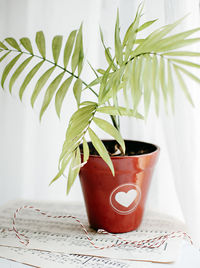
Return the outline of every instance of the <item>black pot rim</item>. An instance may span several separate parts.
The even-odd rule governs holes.
[[[135,142],[143,144],[150,145],[155,147],[155,150],[151,152],[143,154],[130,155],[129,157],[129,155],[119,156],[110,156],[110,157],[112,160],[117,159],[133,158],[144,157],[148,155],[152,155],[160,152],[160,147],[152,143],[144,142],[145,141],[134,140],[124,139],[125,143],[126,141],[129,142]],[[89,157],[96,158],[100,158],[102,157],[98,155],[94,155],[90,154]],[[101,141],[105,142],[114,141],[114,139],[102,139]],[[88,143],[92,143],[90,140]],[[83,155],[82,151],[81,154],[82,155]]]

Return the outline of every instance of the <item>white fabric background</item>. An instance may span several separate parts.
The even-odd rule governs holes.
[[[18,99],[17,94],[20,82],[16,83],[11,97],[6,83],[6,91],[0,90],[0,205],[11,199],[20,198],[61,200],[70,201],[82,201],[82,195],[78,179],[69,195],[65,196],[66,183],[65,179],[61,179],[49,188],[48,184],[57,171],[57,163],[63,141],[68,120],[75,107],[72,94],[68,94],[62,114],[61,121],[57,118],[53,104],[48,110],[40,124],[38,116],[42,98],[38,101],[33,111],[30,106],[30,93],[34,85],[34,79],[29,86],[29,92],[25,93],[22,103]],[[185,219],[188,227],[195,240],[200,243],[200,196],[199,168],[198,159],[200,148],[200,129],[199,125],[200,103],[199,87],[191,82],[187,81],[196,105],[194,110],[188,103],[176,85],[175,115],[165,114],[161,107],[160,118],[156,117],[153,108],[147,123],[132,119],[124,119],[122,123],[122,131],[124,138],[142,140],[152,142],[161,147],[161,154],[152,183],[148,200],[147,207],[168,213]],[[84,46],[87,59],[96,67],[103,67],[105,63],[102,56],[103,51],[100,42],[98,28],[100,23],[104,32],[106,43],[111,46],[113,45],[113,32],[117,7],[119,7],[122,33],[126,29],[133,19],[138,5],[140,1],[126,0],[76,0],[72,1],[66,0],[0,0],[0,39],[10,36],[17,38],[27,36],[33,39],[37,30],[44,30],[48,44],[55,34],[62,34],[66,38],[71,30],[79,27],[80,23],[84,20]],[[150,29],[172,22],[190,12],[188,16],[178,29],[183,30],[199,26],[199,0],[146,0],[143,19],[148,20],[159,17],[159,21]],[[89,82],[93,77],[87,66],[82,76]],[[197,50],[199,45],[189,48]]]

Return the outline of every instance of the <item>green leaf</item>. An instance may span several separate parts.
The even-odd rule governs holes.
[[[85,134],[85,128],[89,126],[90,122],[91,119],[95,111],[97,103],[93,104],[91,104],[78,109],[72,116],[69,123],[66,133],[66,137],[60,157],[59,162],[64,158],[68,157],[79,145]]]
[[[174,66],[182,72],[187,75],[196,82],[199,83],[200,83],[200,79],[196,76],[187,70],[183,68],[182,67],[175,64],[173,64]]]
[[[36,33],[36,38],[35,40],[39,51],[42,57],[45,59],[46,53],[45,39],[44,34],[42,31],[40,31]]]
[[[11,52],[12,51],[10,51],[6,53],[0,58],[0,62],[4,60]]]
[[[70,58],[74,43],[76,35],[76,32],[78,31],[75,30],[71,32],[67,40],[64,50],[64,60],[63,58],[64,64],[64,68],[66,68],[68,64],[69,60],[69,58]]]
[[[63,101],[69,88],[73,78],[73,76],[70,77],[64,81],[58,90],[55,97],[55,106],[58,117],[60,117],[60,113]]]
[[[166,112],[167,110],[167,87],[166,82],[165,67],[165,62],[163,57],[161,55],[160,62],[159,75],[161,88],[163,95],[165,106]]]
[[[135,44],[140,44],[144,43],[145,39],[136,39],[135,42]]]
[[[89,149],[88,144],[84,137],[83,138],[83,161],[84,163],[88,161],[89,157]]]
[[[116,60],[119,65],[121,65],[123,61],[122,45],[121,43],[120,36],[119,20],[119,9],[117,12],[117,15],[115,27],[115,54]]]
[[[106,85],[108,88],[108,84],[107,82],[110,72],[112,65],[110,65],[107,69],[103,76],[102,75],[101,83],[99,91],[99,98],[98,96],[99,103],[101,103],[103,99],[104,95],[105,97],[106,91]]]
[[[107,102],[110,98],[111,97],[112,97],[114,105],[115,106],[117,107],[118,105],[117,92],[118,94],[119,89],[121,89],[121,81],[125,68],[125,66],[122,67],[114,73],[112,74],[110,79],[109,79],[107,84],[105,88],[105,91],[103,95],[102,103],[103,103]]]
[[[97,151],[101,157],[106,163],[109,167],[114,177],[114,169],[113,164],[111,160],[107,150],[103,143],[102,142],[94,132],[91,128],[88,128],[89,135],[91,139],[92,143],[94,147]]]
[[[104,75],[105,71],[105,70],[100,68],[96,70],[98,71],[97,72],[100,74]]]
[[[82,71],[83,65],[84,54],[83,49],[82,32],[81,31],[80,44],[79,58],[78,65],[78,75],[79,77]]]
[[[61,166],[60,170],[59,171],[56,175],[51,181],[49,185],[49,186],[62,176],[70,160],[70,157],[68,157],[68,158],[63,160]]]
[[[89,126],[91,118],[92,118],[96,108],[96,104],[92,104],[78,109],[72,116],[69,123],[66,134],[66,138],[60,158],[60,162],[63,157],[67,157],[80,143],[85,133],[85,129]]]
[[[105,106],[103,107],[97,108],[97,111],[103,113],[111,115],[128,116],[132,116],[140,119],[144,119],[142,115],[135,111],[131,109],[128,109],[123,107],[117,106],[119,107],[109,106]]]
[[[110,135],[119,143],[122,148],[123,152],[125,153],[125,144],[123,138],[121,136],[120,132],[111,124],[105,120],[95,117],[94,116],[93,120],[96,125],[104,131]]]
[[[110,66],[111,63],[112,67],[112,70],[115,71],[117,70],[117,68],[114,62],[114,57],[113,59],[110,52],[110,48],[105,48],[105,56],[107,61]]]
[[[132,89],[133,93],[133,97],[132,95],[133,101],[133,107],[136,112],[138,107],[138,106],[140,102],[142,95],[142,87],[143,87],[142,83],[142,79],[144,68],[144,60],[143,56],[139,56],[141,57],[138,57],[137,61],[133,70],[132,77],[135,77],[135,80],[133,84],[134,85]]]
[[[76,148],[80,145],[81,139],[83,135],[81,134],[76,137],[75,137],[70,141],[66,139],[63,145],[62,151],[60,156],[59,159],[59,166],[61,165],[62,167],[62,162],[66,160],[67,159],[72,157],[72,154]]]
[[[133,103],[133,109],[134,107],[135,101],[136,85],[137,87],[136,82],[136,66],[138,59],[139,58],[135,58],[131,63],[133,63],[129,66],[129,70],[127,70],[128,74],[126,75],[128,75],[129,83],[130,83],[131,95]]]
[[[79,106],[81,97],[82,85],[82,81],[79,79],[78,78],[74,84],[73,91],[77,104],[78,108]]]
[[[130,109],[129,99],[128,94],[128,84],[125,83],[123,86],[123,94],[126,108],[129,109]]]
[[[156,48],[157,47],[152,48],[153,51],[160,52],[168,51],[173,50],[187,46],[191,45],[197,42],[200,42],[200,38],[191,38],[193,39],[189,39],[181,40],[177,42],[175,41],[174,43],[166,45],[166,46],[164,45],[160,47]]]
[[[80,170],[80,166],[81,162],[80,152],[79,148],[77,148],[72,159],[71,164],[69,170],[68,180],[67,185],[67,194],[69,194],[69,192],[76,178],[77,177]]]
[[[83,90],[84,90],[91,87],[96,85],[100,83],[102,78],[100,77],[97,78],[87,85]]]
[[[50,84],[47,89],[44,97],[42,107],[40,111],[40,120],[41,120],[43,115],[50,103],[52,99],[54,94],[58,87],[63,77],[65,72],[60,73],[57,77],[56,75],[56,77]]]
[[[20,88],[19,93],[20,100],[22,100],[23,94],[26,88],[34,76],[40,68],[44,62],[44,60],[41,61],[30,70],[30,71],[26,76]]]
[[[114,71],[118,69],[117,68],[114,62],[114,58],[113,60],[110,52],[110,48],[107,48],[104,41],[103,33],[101,27],[98,29],[100,29],[100,33],[101,41],[103,45],[105,52],[105,56],[107,61],[109,65],[109,67],[112,63],[112,68]]]
[[[177,77],[180,84],[181,88],[183,91],[188,100],[191,104],[193,107],[194,105],[193,101],[189,93],[186,85],[178,69],[178,67],[177,69],[175,65],[174,68],[174,69]]]
[[[185,65],[196,68],[200,68],[200,64],[197,64],[189,61],[178,59],[169,59],[172,60],[174,62]]]
[[[168,62],[168,79],[167,88],[167,92],[169,93],[171,104],[172,110],[174,113],[174,86],[171,67],[169,60]]]
[[[55,36],[53,39],[52,44],[52,48],[53,56],[55,64],[57,64],[61,49],[62,45],[63,36],[57,35],[59,36]]]
[[[81,140],[83,135],[82,134],[76,137],[71,141],[69,141],[65,140],[59,160],[59,169],[61,165],[62,167],[62,162],[66,160],[65,159],[71,158],[73,153],[76,149],[78,147],[79,147]]]
[[[123,94],[126,108],[129,109],[130,107],[128,92],[129,92],[129,85],[127,76],[126,69],[123,77],[123,82],[121,83],[123,90]],[[126,67],[128,70],[127,66]],[[130,62],[129,63],[130,65]]]
[[[37,98],[37,97],[48,80],[52,73],[55,69],[55,66],[54,66],[49,69],[41,76],[37,82],[31,97],[31,104],[33,108],[34,106],[34,104]]]
[[[90,119],[91,119],[92,115],[91,111],[90,113],[84,114],[81,115],[80,118],[79,118],[70,125],[69,126],[66,137],[69,141],[73,139],[81,134],[85,131],[86,127],[88,127]]]
[[[8,50],[8,49],[0,40],[0,48],[5,49],[3,50]]]
[[[87,61],[90,67],[94,73],[97,78],[98,78],[98,75],[96,71],[90,63],[91,62]]]
[[[21,53],[18,55],[7,64],[3,72],[1,80],[1,84],[2,88],[4,88],[4,84],[7,77],[9,73],[18,60],[21,56],[22,55]]]
[[[71,63],[72,73],[74,73],[78,65],[79,61],[80,52],[82,48],[82,23],[81,25],[78,32],[76,39],[74,51],[72,57]]]
[[[177,57],[182,56],[197,57],[199,57],[200,55],[200,53],[199,52],[185,51],[172,51],[170,52],[166,52],[161,55],[166,56],[179,56]]]
[[[137,32],[139,32],[145,29],[150,26],[159,19],[153,19],[155,20],[148,21],[141,25],[137,30]]]
[[[151,51],[153,50],[153,46],[165,36],[173,30],[177,25],[181,23],[186,16],[184,16],[184,17],[178,20],[172,24],[166,25],[154,31],[145,39],[143,43],[136,48],[131,54],[132,58],[133,57],[144,52]]]
[[[81,103],[80,102],[80,106],[85,106],[92,105],[96,105],[96,102],[89,101],[85,101]]]
[[[193,39],[188,39],[186,40],[184,39],[196,32],[200,30],[200,28],[196,28],[191,30],[182,32],[168,37],[163,39],[162,39],[156,43],[153,49],[155,51],[170,50],[172,45],[174,48],[174,44],[176,47],[178,42],[179,47],[182,47],[181,42],[184,42]],[[182,43],[184,44],[186,43]]]
[[[125,55],[125,61],[127,61],[129,57],[135,42],[138,28],[139,23],[141,15],[141,14],[143,7],[142,8],[140,4],[137,11],[135,18],[133,22],[128,29],[126,33],[124,38],[123,45],[126,46]]]
[[[123,42],[123,46],[125,47],[129,38],[130,38],[132,34],[134,34],[137,29],[140,17],[141,17],[141,13],[143,9],[143,5],[141,3],[138,7],[134,20],[129,27],[125,34],[125,36]],[[137,28],[136,26],[137,24]]]
[[[152,82],[151,81],[152,76],[151,71],[152,71],[151,66],[151,59],[149,55],[145,55],[145,63],[143,75],[144,87],[144,106],[145,118],[147,118],[149,111],[151,100],[151,92],[152,94],[151,86]]]
[[[86,106],[79,108],[72,116],[70,120],[70,123],[77,120],[81,118],[81,116],[85,114],[89,114],[94,113],[92,112],[96,109],[97,105],[96,103],[91,103],[93,104],[90,104]]]
[[[33,57],[34,56],[30,56],[30,57],[26,59],[26,60],[22,62],[13,74],[10,80],[9,85],[9,89],[10,93],[12,92],[12,88],[16,80],[23,71],[28,64],[31,60]]]
[[[25,49],[32,54],[33,54],[33,50],[30,39],[26,37],[23,38],[22,39],[21,37],[20,42]]]
[[[21,50],[17,42],[14,38],[6,38],[5,41],[12,47],[19,51],[21,51]]]
[[[158,117],[159,113],[159,87],[158,82],[159,82],[158,78],[159,68],[158,63],[157,56],[153,56],[152,61],[152,89],[154,94],[155,110]]]

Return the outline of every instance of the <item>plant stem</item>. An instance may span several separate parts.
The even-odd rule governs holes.
[[[133,60],[135,59],[133,58],[140,57],[138,56],[149,54],[147,55],[152,55],[163,56],[158,53],[154,52],[142,52],[144,53],[140,53],[134,56],[128,60],[125,64],[125,65],[129,63],[127,62],[129,62]]]
[[[120,131],[119,116],[116,116],[110,115],[113,125],[118,131]],[[108,99],[108,105],[111,106],[110,102],[109,101]]]
[[[117,122],[116,121],[116,116],[110,115],[113,125],[117,130],[120,130]]]

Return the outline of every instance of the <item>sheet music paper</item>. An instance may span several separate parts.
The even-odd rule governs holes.
[[[38,267],[47,268],[64,268],[68,267],[73,268],[128,268],[148,268],[150,263],[143,263],[135,261],[121,261],[107,258],[103,258],[91,256],[78,255],[72,254],[67,254],[52,252],[34,250],[28,249],[18,248],[6,247],[0,246],[0,257],[12,260],[26,264]]]
[[[136,248],[130,245],[125,245],[108,249],[101,250],[93,248],[89,242],[85,234],[78,223],[71,219],[53,219],[40,215],[33,211],[25,209],[19,213],[16,222],[16,227],[19,232],[27,236],[30,241],[27,247],[20,243],[14,232],[9,231],[12,226],[13,213],[18,208],[24,205],[31,205],[44,211],[51,215],[73,215],[79,218],[86,227],[94,242],[99,246],[106,246],[114,243],[118,243],[117,239],[111,236],[103,234],[99,234],[95,231],[88,227],[87,217],[83,206],[65,203],[52,203],[23,201],[12,202],[0,209],[0,245],[28,249],[34,249],[53,252],[69,254],[78,254],[112,258],[124,260],[139,260],[159,262],[171,262],[175,261],[178,255],[181,244],[181,239],[170,239],[164,243],[161,247],[153,249],[148,248],[144,249],[140,248]],[[120,236],[129,240],[142,240],[160,236],[171,232],[184,230],[183,224],[171,217],[153,212],[148,212],[145,216],[141,225],[137,231],[121,234]]]

